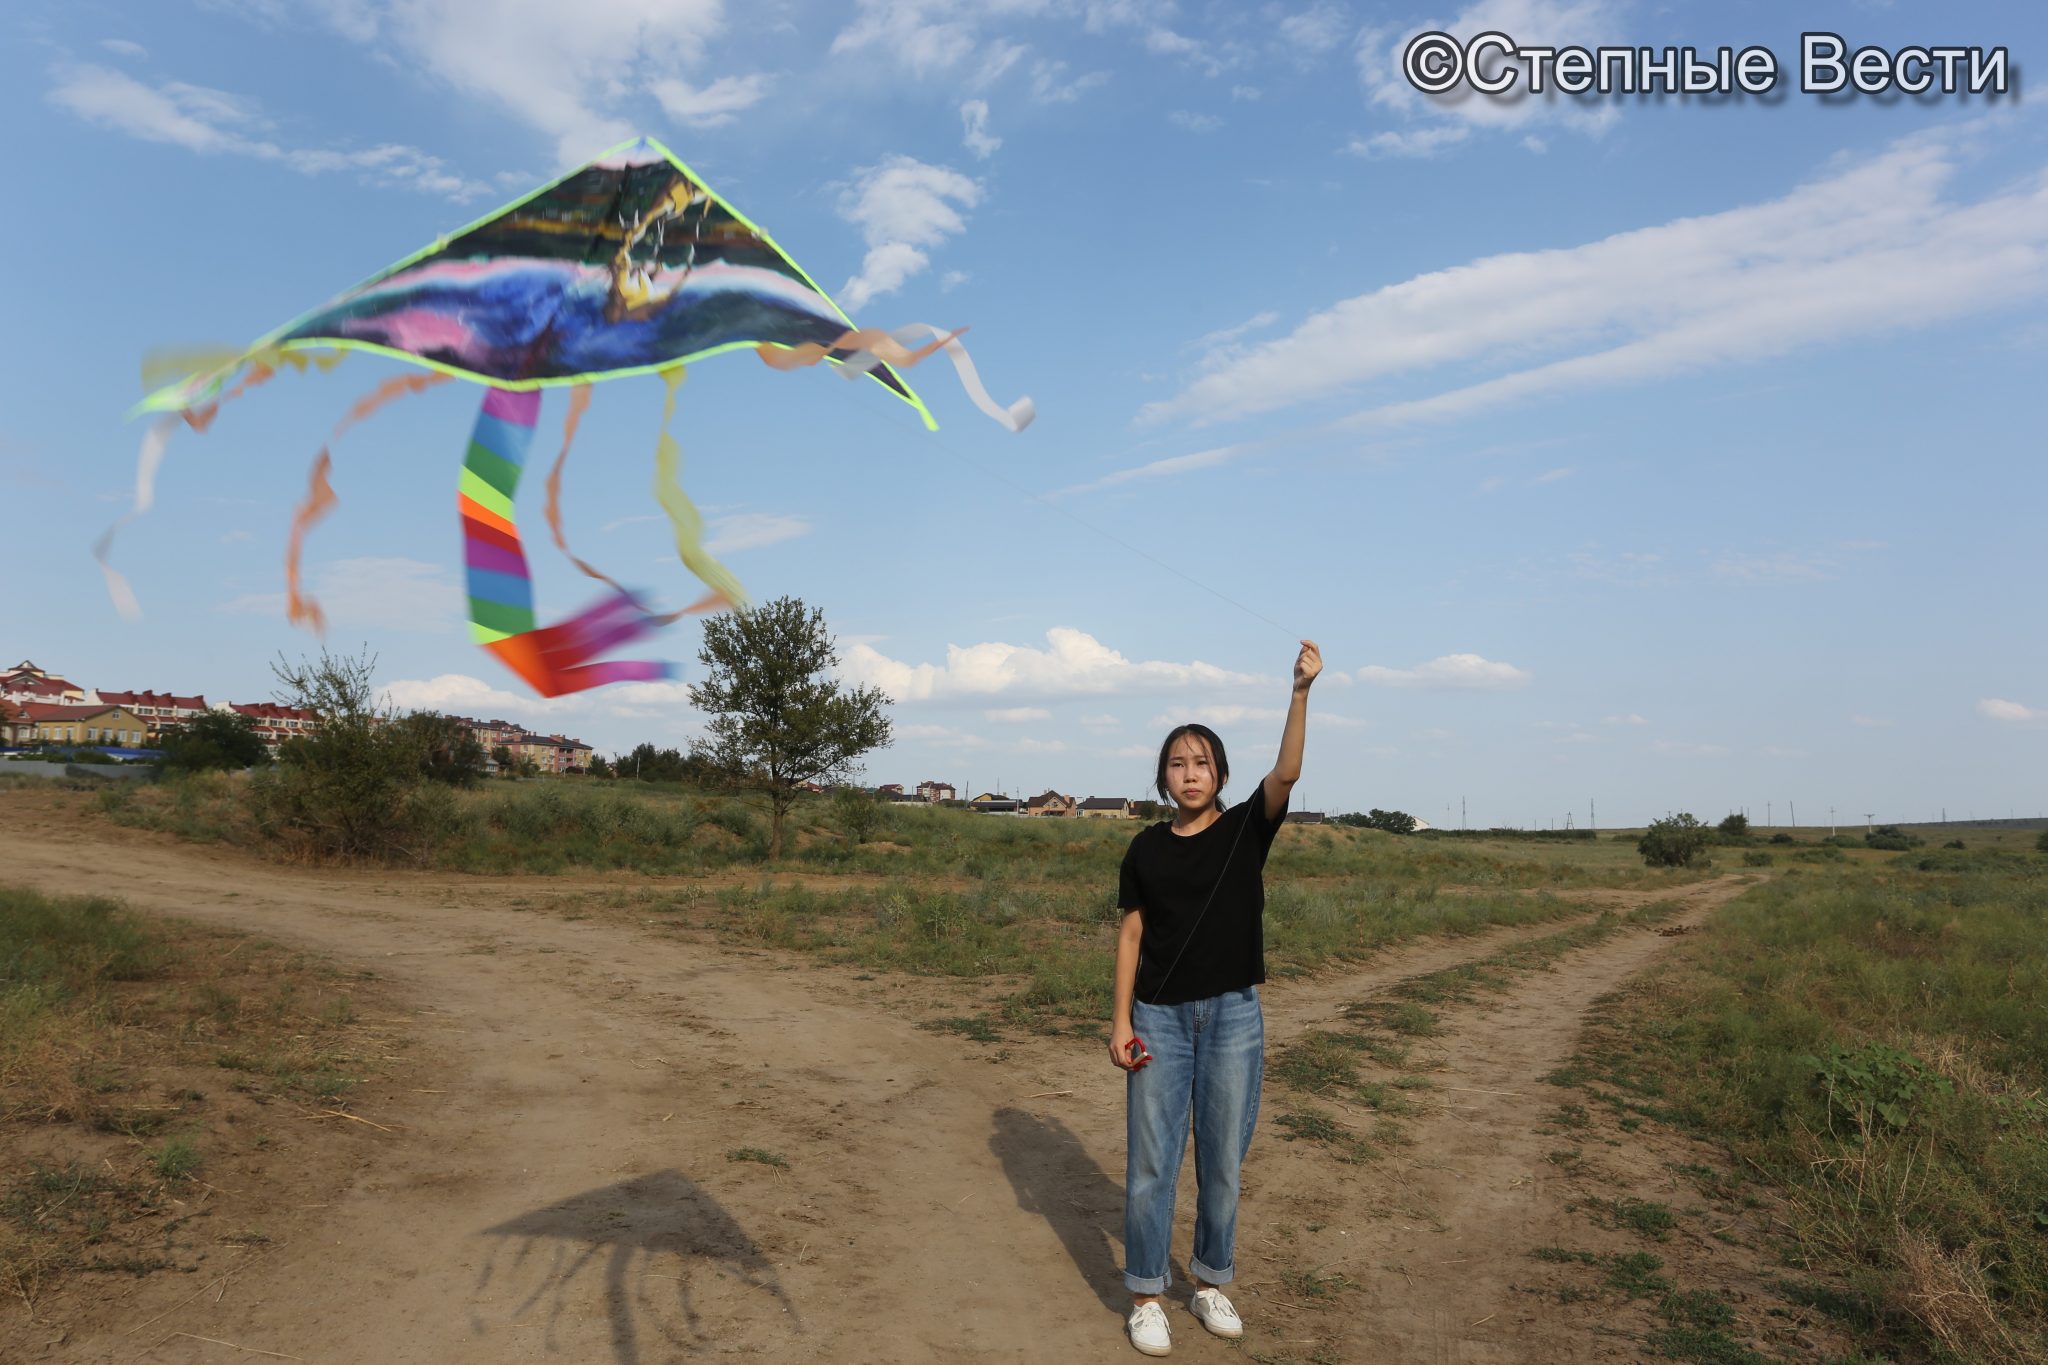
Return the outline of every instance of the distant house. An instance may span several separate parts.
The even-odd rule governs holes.
[[[47,673],[27,659],[0,675],[0,699],[16,702],[79,703],[86,701],[86,690],[67,680]]]
[[[508,747],[515,758],[530,761],[542,773],[557,774],[588,771],[592,751],[590,746],[558,734],[544,736],[522,732]]]
[[[1078,803],[1078,813],[1082,818],[1113,819],[1135,818],[1136,813],[1132,802],[1123,798],[1107,798],[1091,796]]]
[[[255,731],[273,754],[288,739],[311,734],[319,728],[318,714],[312,710],[271,702],[250,703],[227,703],[225,709],[249,718]]]
[[[1075,814],[1075,801],[1051,789],[1039,795],[1028,799],[1024,803],[1024,813],[1033,816],[1068,817]]]
[[[1326,822],[1326,816],[1324,812],[1303,810],[1289,810],[1285,816],[1285,823],[1294,824],[1322,824]]]
[[[980,813],[1017,815],[1022,813],[1022,803],[1013,798],[991,793],[985,793],[972,799],[969,803],[970,809]]]
[[[144,718],[154,736],[183,726],[211,709],[203,695],[184,696],[150,690],[138,691],[117,691],[105,689],[94,689],[90,699],[100,704],[122,706]]]
[[[74,745],[99,745],[117,747],[141,747],[146,741],[149,730],[143,718],[124,707],[30,701],[11,704],[9,718],[0,724],[0,731],[9,745],[44,742]]]
[[[880,797],[895,799],[901,799],[904,794],[903,784],[895,783],[881,785],[875,788],[875,794]]]
[[[942,801],[951,801],[957,799],[956,789],[949,783],[928,781],[918,784],[915,790],[918,796],[927,801],[935,804]]]

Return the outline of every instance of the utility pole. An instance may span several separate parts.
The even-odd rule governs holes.
[[[1793,828],[1797,828],[1796,811],[1796,802],[1792,802],[1788,800],[1788,806],[1790,813],[1790,823]]]
[[[1829,808],[1830,832],[1830,837],[1835,837],[1837,833],[1835,818],[1835,808],[1831,805]]]
[[[1459,805],[1460,811],[1460,825],[1461,829],[1465,829],[1469,828],[1466,813],[1466,798],[1461,796]]]
[[[1866,833],[1872,832],[1872,827],[1871,822],[1874,817],[1874,813],[1866,813]]]
[[[1767,799],[1767,813],[1766,828],[1770,827],[1773,808],[1773,803]]]
[[[1594,799],[1589,798],[1589,830],[1597,831],[1597,818],[1596,803]]]

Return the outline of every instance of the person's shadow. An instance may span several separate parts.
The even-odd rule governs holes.
[[[475,1292],[481,1295],[501,1274],[517,1291],[536,1268],[539,1272],[510,1315],[517,1320],[548,1299],[546,1344],[551,1351],[561,1350],[555,1327],[572,1300],[572,1284],[592,1265],[603,1262],[603,1298],[618,1365],[639,1365],[641,1318],[651,1324],[662,1339],[686,1354],[701,1343],[700,1317],[692,1293],[692,1275],[708,1268],[721,1268],[749,1286],[773,1295],[799,1332],[801,1324],[767,1257],[715,1199],[678,1171],[666,1170],[581,1193],[484,1230],[484,1236],[498,1239],[485,1258]],[[674,1300],[664,1304],[654,1290],[674,1284]],[[472,1308],[472,1326],[481,1333],[488,1327]]]
[[[1123,1187],[1109,1178],[1068,1128],[1060,1120],[1033,1115],[1012,1107],[994,1113],[994,1129],[989,1145],[1013,1187],[1019,1208],[1044,1217],[1055,1231],[1079,1273],[1106,1308],[1123,1317],[1130,1309],[1130,1295],[1123,1287],[1120,1254],[1124,1196]]]

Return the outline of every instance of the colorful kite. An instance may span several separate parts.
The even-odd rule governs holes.
[[[1028,397],[1004,408],[987,395],[957,334],[917,323],[891,332],[859,328],[768,235],[721,199],[660,143],[642,138],[618,148],[397,264],[239,353],[175,356],[146,369],[145,383],[177,376],[145,398],[136,411],[160,414],[142,443],[133,508],[94,547],[117,607],[134,616],[135,596],[107,559],[115,530],[148,509],[165,444],[180,421],[203,432],[222,405],[272,378],[281,368],[330,367],[352,348],[394,356],[434,371],[387,380],[349,409],[333,437],[398,397],[457,377],[489,386],[459,477],[472,636],[541,694],[552,696],[615,682],[673,677],[672,665],[595,659],[692,611],[746,607],[744,589],[702,546],[702,520],[677,481],[682,451],[668,432],[686,362],[745,346],[778,370],[832,361],[847,379],[869,377],[915,408],[929,428],[937,422],[898,372],[943,349],[976,406],[1014,432],[1035,416]],[[680,558],[710,591],[683,611],[657,616],[629,591],[569,552],[559,514],[561,471],[596,380],[659,373],[668,389],[655,461],[655,495],[671,521]],[[547,483],[546,514],[556,546],[609,591],[595,605],[558,625],[539,627],[513,504],[537,424],[541,388],[572,387],[562,446]],[[293,622],[323,627],[319,605],[300,590],[299,565],[305,534],[334,504],[329,449],[322,448],[291,529],[286,568],[288,613]]]

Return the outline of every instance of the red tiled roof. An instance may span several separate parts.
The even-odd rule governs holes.
[[[231,710],[258,720],[267,719],[281,720],[286,719],[317,720],[317,713],[308,709],[293,707],[271,702],[229,703]]]
[[[60,678],[46,678],[28,674],[17,674],[0,683],[6,690],[41,695],[61,695],[68,691],[82,693],[83,689]]]
[[[208,706],[203,696],[181,696],[176,694],[158,693],[152,690],[136,691],[111,691],[99,688],[98,695],[103,703],[111,705],[144,706],[190,710],[207,710]]]
[[[26,721],[79,721],[88,720],[116,709],[114,705],[89,705],[37,702],[14,703],[12,708],[18,719]]]

